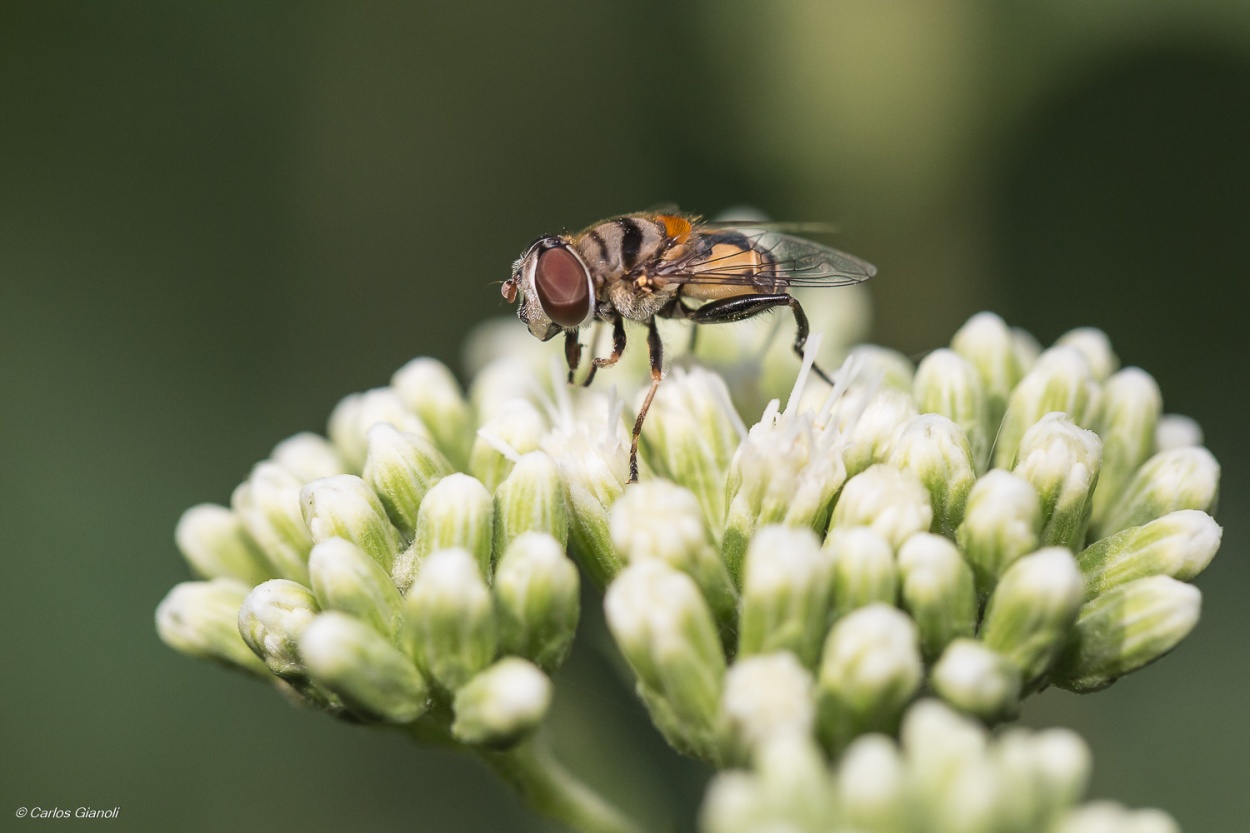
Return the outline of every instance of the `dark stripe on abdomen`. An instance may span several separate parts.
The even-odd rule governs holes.
[[[637,264],[638,254],[643,241],[643,232],[637,221],[629,217],[625,217],[615,220],[622,230],[622,238],[620,243],[622,268],[626,271],[632,270]]]

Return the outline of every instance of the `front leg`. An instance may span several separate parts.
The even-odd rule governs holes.
[[[574,384],[575,373],[580,363],[581,349],[578,330],[574,329],[565,331],[565,348],[566,360],[568,367],[568,384]]]
[[[600,367],[611,367],[619,361],[626,347],[626,334],[622,318],[618,315],[614,318],[613,327],[613,343],[611,356],[604,358],[593,358],[591,370],[583,383],[583,387],[589,387]],[[573,379],[570,375],[570,384]]]
[[[638,483],[638,466],[637,455],[640,435],[645,418],[662,378],[663,354],[663,347],[654,317],[649,321],[648,343],[650,364],[652,381],[648,392],[637,417],[633,430],[630,455],[630,474],[629,483]]]
[[[793,348],[801,360],[809,334],[809,323],[798,300],[789,294],[759,294],[728,298],[711,302],[689,313],[689,319],[696,323],[724,323],[740,321],[780,306],[788,306],[794,315],[797,333]],[[821,369],[813,363],[813,369],[819,377],[832,386],[834,381]]]

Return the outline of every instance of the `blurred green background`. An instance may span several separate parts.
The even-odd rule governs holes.
[[[1170,409],[1197,417],[1223,467],[1224,550],[1203,578],[1204,621],[1172,657],[1092,698],[1048,691],[1029,707],[1027,723],[1075,727],[1095,750],[1094,796],[1168,808],[1188,831],[1243,830],[1250,815],[1250,661],[1246,653],[1250,448],[1240,434],[1248,413],[1246,305],[1250,227],[1250,5],[1244,2],[856,3],[159,3],[0,3],[0,829],[26,829],[12,817],[17,806],[121,808],[119,830],[546,830],[472,761],[294,710],[264,687],[165,649],[153,632],[153,606],[186,573],[171,540],[180,511],[197,501],[220,501],[279,438],[316,429],[342,394],[383,383],[410,356],[429,353],[456,366],[465,329],[505,310],[495,285],[522,247],[538,234],[669,201],[706,214],[746,202],[779,218],[838,222],[842,247],[875,261],[876,339],[911,353],[938,346],[973,312],[989,307],[1047,342],[1075,325],[1104,327],[1123,359],[1156,375]],[[582,650],[562,675],[558,742],[588,777],[663,829],[689,830],[706,772],[669,754],[600,658]]]

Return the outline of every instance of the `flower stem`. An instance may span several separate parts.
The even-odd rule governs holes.
[[[643,833],[641,828],[566,769],[554,756],[546,743],[540,739],[533,738],[503,752],[481,751],[480,756],[492,769],[517,790],[528,807],[581,833]]]

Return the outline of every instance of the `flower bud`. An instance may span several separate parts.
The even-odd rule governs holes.
[[[931,684],[935,692],[951,705],[965,713],[973,715],[990,724],[1014,718],[1018,710],[1021,690],[1020,671],[1016,666],[975,639],[961,638],[951,642],[933,667],[931,674]]]
[[[424,559],[405,600],[405,625],[409,649],[423,673],[446,690],[456,690],[495,659],[498,636],[491,595],[474,555],[463,549],[439,549]]]
[[[155,620],[159,637],[170,647],[189,656],[217,661],[268,678],[267,667],[252,651],[240,636],[238,625],[239,609],[248,593],[249,587],[233,579],[219,578],[208,581],[183,582],[171,589],[157,608]]]
[[[1180,827],[1167,813],[1156,809],[1130,810],[1110,801],[1099,801],[1082,805],[1066,815],[1055,829],[1055,833],[1180,833]]]
[[[1023,683],[1027,686],[1044,673],[1062,648],[1080,609],[1084,594],[1084,584],[1071,552],[1061,548],[1047,548],[1019,559],[1005,572],[990,598],[979,636],[987,646],[1015,664],[1020,670]]]
[[[896,549],[913,533],[930,530],[933,514],[929,493],[914,473],[879,463],[848,480],[833,510],[831,527],[870,526]]]
[[[641,436],[640,450],[654,473],[690,490],[696,498],[703,514],[718,531],[723,527],[725,511],[725,479],[731,459],[746,431],[735,411],[724,383],[719,376],[697,367],[688,372],[676,369],[660,388],[653,402]]]
[[[721,742],[727,759],[744,764],[750,761],[753,750],[770,739],[788,733],[810,736],[815,718],[812,676],[790,652],[783,651],[744,658],[732,665],[727,672],[721,702],[720,725]]]
[[[1120,361],[1112,349],[1108,336],[1101,329],[1090,327],[1080,327],[1072,330],[1059,337],[1055,345],[1075,348],[1085,359],[1096,381],[1103,382],[1119,369]]]
[[[817,681],[820,731],[825,743],[834,750],[844,748],[855,736],[872,731],[891,733],[896,729],[904,707],[917,692],[923,677],[923,668],[915,626],[907,616],[895,608],[881,603],[855,610],[835,623],[825,644]]]
[[[1077,552],[1083,546],[1093,504],[1091,495],[1098,480],[1103,445],[1094,432],[1078,428],[1065,413],[1049,413],[1029,428],[1021,440],[1014,473],[1031,482],[1037,490],[1041,501],[1043,525],[1038,538],[1042,546],[1061,546]]]
[[[548,429],[548,422],[533,403],[524,399],[511,399],[500,404],[493,415],[479,428],[472,445],[467,471],[481,481],[492,492],[510,473],[515,462],[520,456],[536,450]]]
[[[1076,692],[1096,691],[1109,685],[1119,677],[1153,662],[1174,648],[1198,623],[1202,596],[1196,588],[1166,576],[1152,576],[1134,580],[1110,590],[1087,604],[1081,610],[1070,639],[1052,674],[1053,683]]]
[[[257,586],[250,592],[237,611],[236,626],[246,644],[262,659],[273,674],[288,680],[302,680],[307,672],[298,647],[300,638],[320,611],[317,599],[309,589],[293,581],[282,579],[274,579]]]
[[[1118,498],[1134,473],[1153,452],[1154,437],[1162,403],[1160,391],[1154,379],[1139,368],[1126,368],[1109,378],[1103,388],[1101,413],[1098,422],[1098,432],[1103,443],[1102,462],[1097,489],[1093,497],[1093,528],[1097,530],[1114,500]]]
[[[832,601],[835,617],[840,617],[855,609],[877,602],[893,605],[897,601],[899,579],[893,551],[889,543],[870,527],[831,528],[822,548],[833,567]]]
[[[977,371],[968,361],[952,350],[940,349],[929,354],[919,365],[914,381],[913,397],[921,414],[940,414],[954,422],[964,433],[977,471],[983,471],[987,465],[991,438],[998,425],[990,426],[984,383]]]
[[[1032,735],[1030,739],[1031,767],[1030,777],[1039,807],[1038,819],[1043,826],[1049,825],[1080,798],[1087,786],[1091,769],[1091,753],[1084,741],[1073,732],[1065,729],[1048,729]]]
[[[737,612],[738,594],[707,530],[699,502],[691,491],[663,480],[651,480],[631,486],[613,506],[610,516],[610,527],[614,545],[627,564],[645,558],[658,558],[691,576],[699,586],[721,628],[731,627]]]
[[[279,464],[265,461],[256,465],[247,479],[235,489],[231,497],[231,508],[251,537],[260,547],[271,566],[271,573],[303,583],[307,581],[307,557],[313,543],[301,514],[300,497],[302,482]]]
[[[1100,530],[1101,536],[1111,535],[1132,526],[1142,525],[1177,510],[1194,509],[1210,513],[1214,510],[1218,494],[1220,466],[1208,450],[1201,447],[1185,447],[1157,453],[1143,464],[1108,511]]]
[[[513,540],[498,562],[493,589],[501,652],[527,658],[548,671],[554,671],[563,661],[571,648],[579,615],[579,573],[557,540],[542,532],[527,532]]]
[[[325,437],[309,432],[302,432],[278,443],[271,454],[271,459],[304,483],[320,478],[346,473],[343,461],[333,445]]]
[[[1015,347],[1012,333],[1000,317],[992,313],[982,312],[969,319],[952,339],[951,349],[970,363],[977,371],[983,383],[986,399],[986,415],[987,437],[994,438],[1006,410],[1008,398],[1026,371]]]
[[[460,548],[472,554],[482,576],[488,580],[492,574],[492,541],[494,534],[494,503],[484,485],[468,475],[455,473],[441,479],[427,494],[418,511],[415,537],[411,547],[400,556],[392,573],[401,590],[411,585],[414,576],[430,553],[441,549]]]
[[[368,431],[368,450],[361,477],[376,493],[391,521],[405,538],[411,539],[415,533],[418,508],[427,493],[439,479],[452,473],[452,466],[431,441],[421,435],[401,433],[389,423],[377,423]]]
[[[405,408],[397,393],[389,387],[381,387],[364,392],[350,395],[341,400],[331,413],[326,432],[344,463],[351,472],[359,472],[363,467],[367,452],[367,435],[370,428],[378,422],[389,422],[399,431],[417,434],[430,438],[430,431],[417,416]]]
[[[310,556],[309,566],[312,588],[322,609],[344,612],[369,625],[387,638],[395,638],[402,623],[403,601],[390,576],[371,558],[355,545],[341,538],[331,538],[314,546]]]
[[[908,796],[904,763],[895,743],[880,735],[865,735],[854,740],[844,752],[837,772],[837,795],[847,824],[852,830],[887,831],[905,830]]]
[[[956,541],[973,570],[978,592],[983,598],[988,595],[1001,576],[1018,558],[1037,549],[1042,521],[1040,498],[1034,486],[1024,478],[996,468],[980,478],[970,490],[963,521],[956,533]]]
[[[650,692],[653,717],[658,703],[670,717],[656,719],[668,733],[675,733],[679,748],[706,755],[714,748],[715,728],[725,669],[721,643],[710,610],[692,579],[657,559],[642,559],[622,569],[605,593],[604,605],[608,624],[615,640],[639,680],[640,688]]]
[[[543,532],[555,538],[563,548],[568,542],[568,513],[564,486],[557,464],[545,452],[535,451],[521,456],[509,474],[494,492],[494,552],[501,553],[519,536],[528,532]]]
[[[844,444],[843,456],[848,476],[854,476],[874,464],[888,461],[902,427],[918,414],[909,391],[883,387],[870,396],[856,418],[847,428],[843,437]]]
[[[972,572],[952,543],[944,537],[928,533],[916,533],[904,543],[898,553],[898,566],[901,577],[901,605],[911,615],[917,626],[923,656],[930,662],[936,659],[951,640],[972,635],[976,626],[978,607]]]
[[[517,399],[533,402],[545,394],[542,375],[534,372],[543,362],[552,358],[549,354],[543,359],[533,362],[515,355],[502,354],[497,358],[491,359],[476,370],[469,388],[469,401],[478,418],[479,424],[486,424],[495,418],[501,410]],[[521,333],[527,342],[535,341],[526,333]],[[508,347],[530,347],[521,342]],[[515,328],[515,319],[506,322]],[[535,342],[534,346],[543,347]]]
[[[176,527],[175,542],[194,573],[205,578],[233,578],[253,586],[273,576],[272,569],[259,547],[251,538],[236,515],[227,508],[211,504],[200,504],[184,512]]]
[[[856,376],[864,380],[871,380],[871,384],[880,388],[911,392],[914,382],[915,368],[911,360],[899,351],[873,344],[861,344],[854,347],[849,351],[848,360],[858,367]]]
[[[808,667],[814,666],[823,640],[828,610],[830,577],[828,560],[820,550],[819,542],[810,530],[767,525],[751,541],[746,555],[739,627],[738,656],[770,653],[781,650],[790,650]]]
[[[1068,414],[1077,426],[1085,427],[1091,425],[1097,413],[1100,391],[1087,362],[1079,351],[1071,347],[1057,346],[1045,351],[1012,392],[995,447],[994,465],[1001,468],[1015,468],[1020,443],[1026,432],[1046,414],[1057,411]]]
[[[1222,529],[1208,514],[1195,510],[1180,510],[1138,527],[1131,527],[1094,543],[1078,555],[1078,563],[1085,578],[1088,598],[1093,598],[1115,587],[1145,576],[1165,575],[1184,581],[1191,581],[1207,567],[1221,543]]]
[[[299,642],[299,648],[314,680],[340,697],[345,705],[364,716],[395,724],[412,722],[426,710],[428,695],[426,682],[407,656],[371,627],[342,612],[328,612],[320,615],[309,625]]]
[[[410,361],[392,376],[391,385],[401,403],[421,420],[441,453],[457,467],[464,467],[468,463],[469,450],[473,440],[473,420],[471,410],[455,377],[445,365],[433,358],[421,357]]]
[[[905,425],[894,442],[890,463],[901,470],[908,470],[915,474],[928,491],[934,516],[932,530],[944,535],[953,536],[963,517],[969,493],[976,479],[974,462],[966,439],[960,427],[947,418],[936,414],[926,414],[915,418]]]
[[[516,657],[505,657],[476,675],[456,692],[454,703],[455,720],[452,726],[453,736],[465,743],[496,748],[512,745],[536,729],[546,715],[552,698],[553,686],[546,674],[532,663]]]
[[[391,569],[395,556],[402,548],[400,534],[391,523],[379,498],[360,477],[353,475],[338,475],[313,481],[301,489],[300,498],[304,521],[314,541],[319,543],[334,537],[343,538],[355,544],[372,558],[386,571]]]
[[[1160,452],[1178,448],[1201,446],[1203,442],[1203,433],[1199,424],[1192,417],[1176,414],[1165,414],[1159,417],[1154,436],[1154,451]]]

